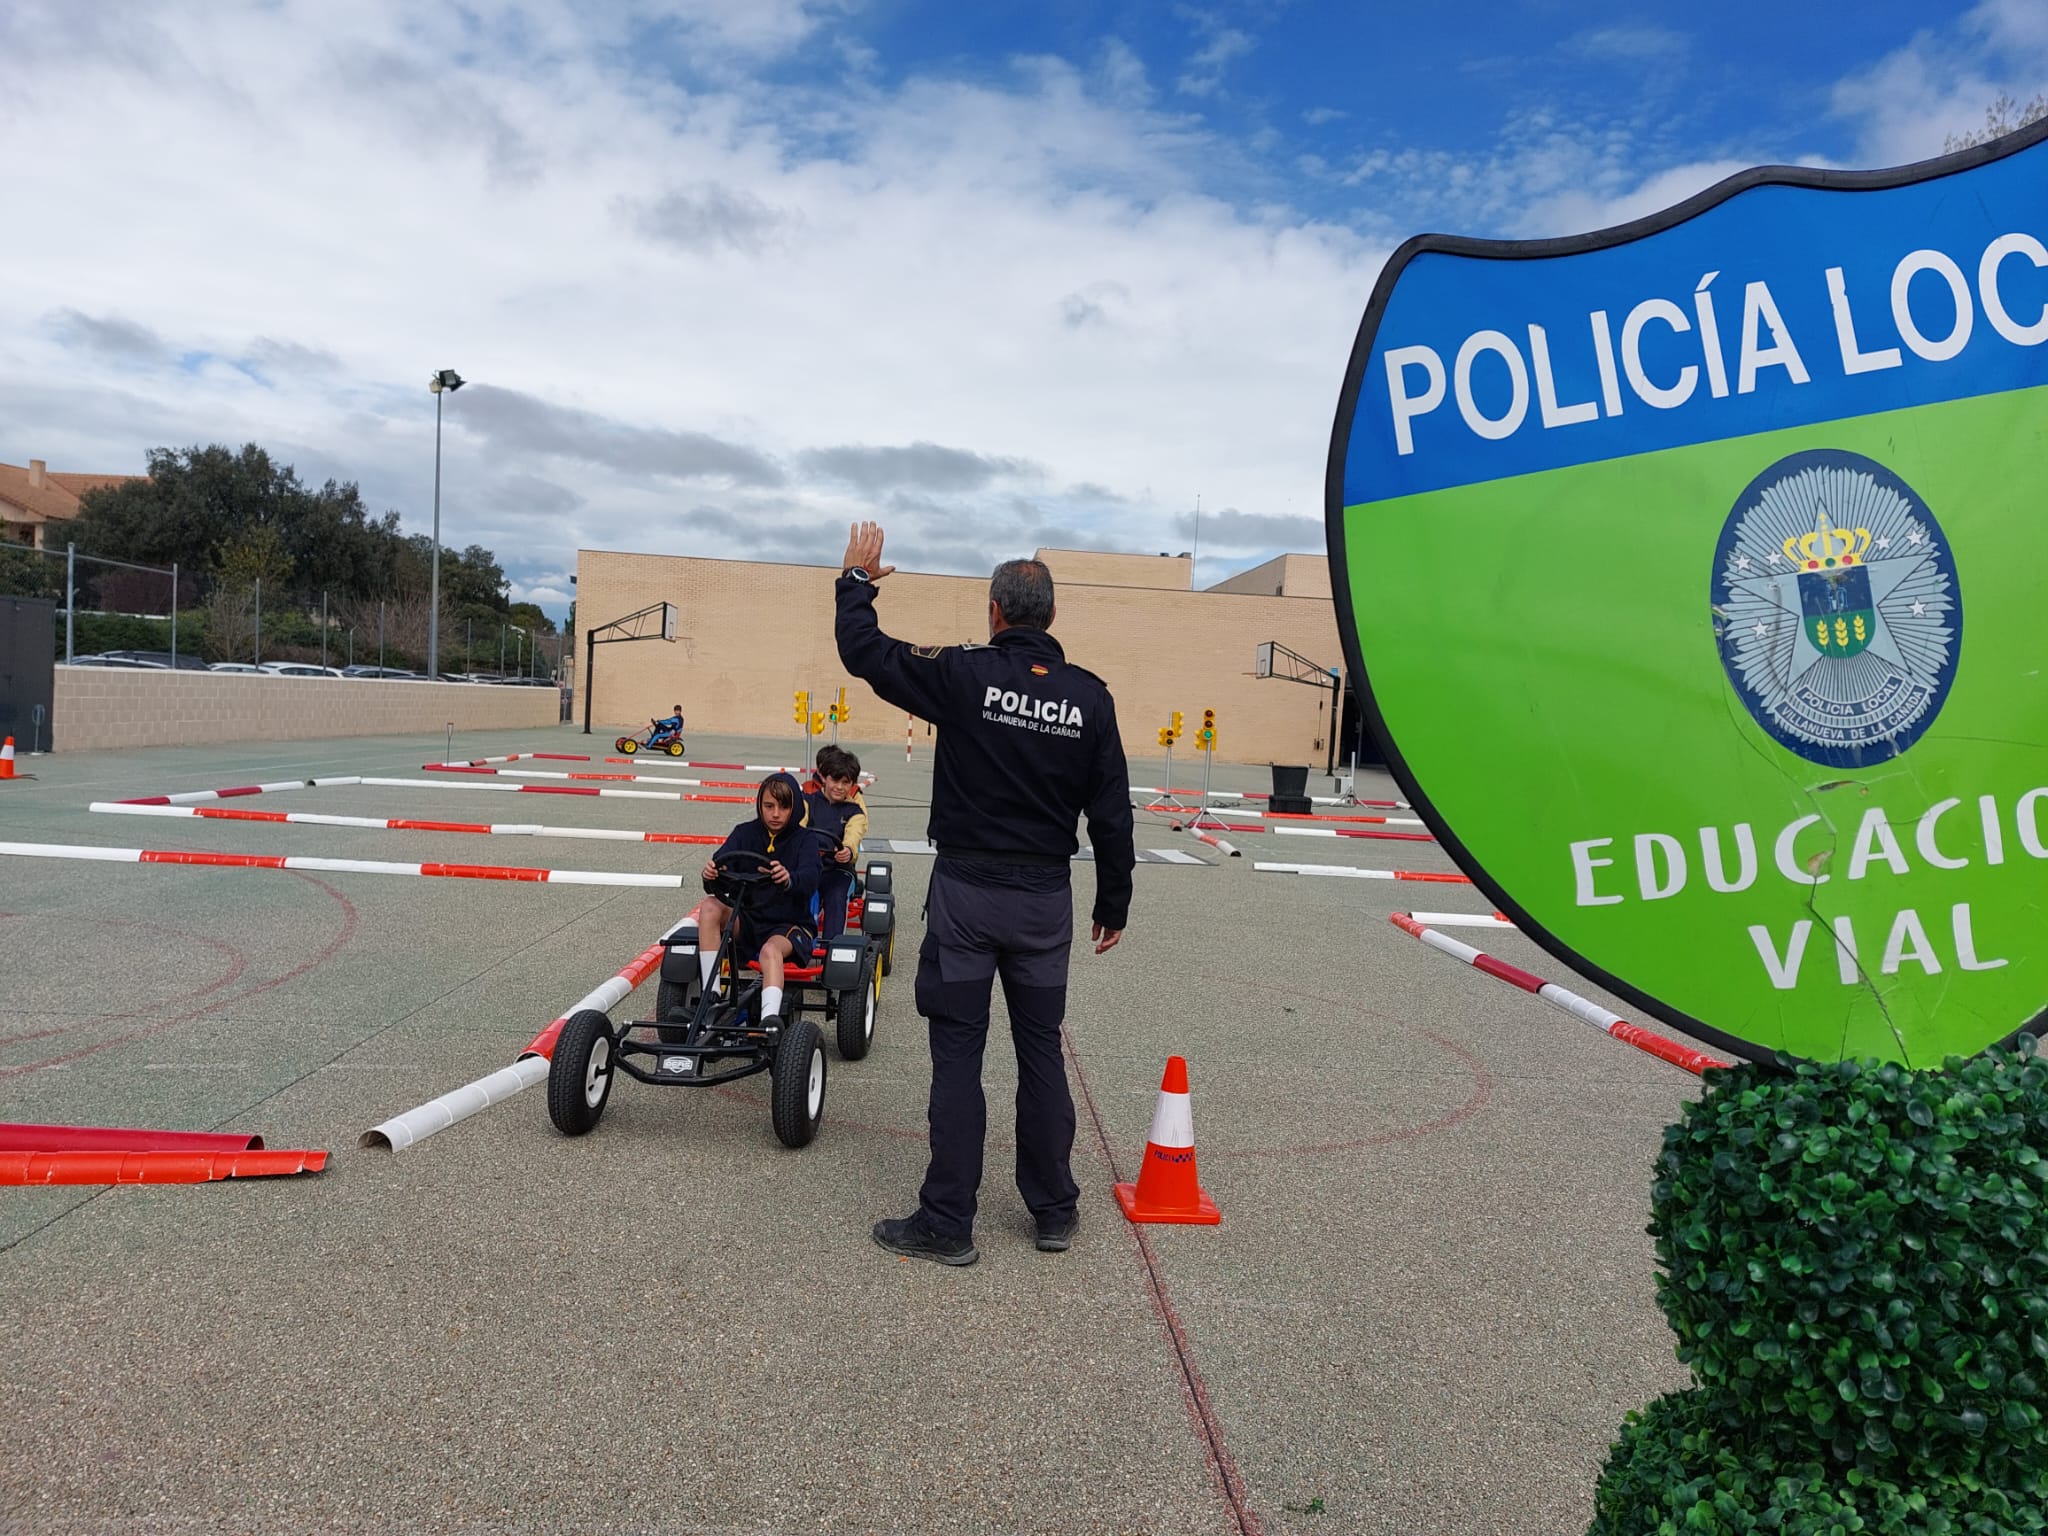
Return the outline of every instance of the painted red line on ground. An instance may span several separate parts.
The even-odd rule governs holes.
[[[71,922],[88,922],[110,927],[143,929],[186,939],[226,954],[230,963],[223,975],[207,985],[175,994],[162,1000],[157,1006],[166,1007],[195,1002],[233,984],[247,970],[247,955],[230,943],[210,936],[139,920],[66,918]],[[85,1028],[141,1017],[144,1010],[131,1010],[127,1012],[100,1016],[48,1029],[0,1037],[0,1047],[47,1038]]]
[[[422,863],[419,870],[423,876],[530,882],[546,882],[549,873],[546,869],[517,867],[438,863]]]
[[[145,850],[140,851],[139,863],[280,869],[286,868],[286,856],[276,855],[232,854],[187,850]]]
[[[290,813],[220,808],[216,807],[194,807],[194,815],[201,818],[248,821],[279,822],[290,822]]]
[[[1184,1397],[1196,1435],[1221,1496],[1242,1536],[1262,1536],[1262,1525],[1249,1504],[1244,1482],[1227,1447],[1184,1328],[1168,1294],[1143,1224],[1125,1223],[1135,1242],[1144,1271],[1148,1295],[1167,1333],[1180,1368]],[[1062,1035],[1085,1104],[1114,1181],[1122,1182],[1122,1175],[1071,1035],[1063,1026]]]
[[[303,872],[287,871],[326,893],[341,906],[345,918],[339,931],[318,953],[294,968],[239,993],[125,1034],[105,1037],[68,1054],[37,1063],[0,1068],[0,1080],[69,1064],[104,1049],[156,1035],[177,1025],[211,1015],[232,1004],[256,997],[322,966],[352,939],[359,924],[359,912],[343,893],[325,881]]]
[[[1219,1160],[1251,1157],[1310,1156],[1390,1145],[1448,1130],[1473,1116],[1489,1102],[1494,1085],[1489,1072],[1473,1052],[1453,1041],[1428,1031],[1422,1031],[1423,1036],[1457,1057],[1473,1080],[1473,1089],[1462,1104],[1429,1122],[1342,1141],[1282,1148],[1252,1148],[1206,1154]]]
[[[579,786],[555,786],[521,785],[518,792],[594,796],[600,794],[596,788]]]

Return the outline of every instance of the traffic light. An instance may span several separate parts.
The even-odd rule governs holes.
[[[1158,744],[1164,747],[1170,747],[1173,739],[1172,730],[1168,727],[1161,727],[1158,732]]]
[[[838,691],[835,719],[842,724],[849,722],[850,714],[846,699],[846,689],[842,686]]]
[[[824,734],[826,718],[822,712],[813,712],[810,717],[810,735],[817,736]]]
[[[835,703],[828,706],[827,717],[829,721],[835,724],[840,721],[839,705]]]
[[[1215,713],[1213,709],[1204,709],[1202,727],[1198,735],[1198,740],[1201,750],[1213,752],[1216,744]]]
[[[1177,710],[1172,712],[1171,721],[1171,729],[1177,739],[1182,732],[1183,726],[1183,713]]]
[[[794,694],[794,706],[793,719],[800,725],[804,724],[809,713],[809,696],[806,690],[797,690]]]

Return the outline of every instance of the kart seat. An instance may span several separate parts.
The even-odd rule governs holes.
[[[822,976],[823,964],[799,966],[785,964],[784,968],[785,981],[816,981]],[[759,960],[752,960],[746,963],[750,971],[760,972]]]

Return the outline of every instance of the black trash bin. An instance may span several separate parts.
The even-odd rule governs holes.
[[[1305,766],[1272,764],[1271,768],[1272,778],[1272,792],[1268,807],[1276,813],[1307,814],[1312,806],[1306,792],[1309,769]]]

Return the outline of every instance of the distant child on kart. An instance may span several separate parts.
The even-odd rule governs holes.
[[[653,737],[658,738],[670,736],[678,736],[682,733],[684,722],[683,712],[680,704],[676,704],[670,717],[652,721]]]
[[[821,939],[835,938],[843,929],[857,851],[867,827],[867,812],[859,792],[860,763],[854,754],[834,744],[819,749],[813,781],[806,789],[809,828],[818,835],[823,851],[823,873],[819,887]]]
[[[756,817],[737,826],[701,871],[706,893],[714,892],[720,883],[720,862],[735,851],[767,856],[773,891],[752,893],[741,905],[733,966],[735,981],[748,960],[759,958],[763,981],[761,1016],[779,1016],[783,993],[785,964],[808,965],[814,944],[810,908],[822,868],[816,836],[803,825],[805,801],[794,775],[779,772],[763,782],[756,794]],[[722,936],[733,909],[715,894],[707,894],[699,912],[700,970],[707,991],[717,963]],[[733,866],[741,873],[759,868],[749,859]]]

